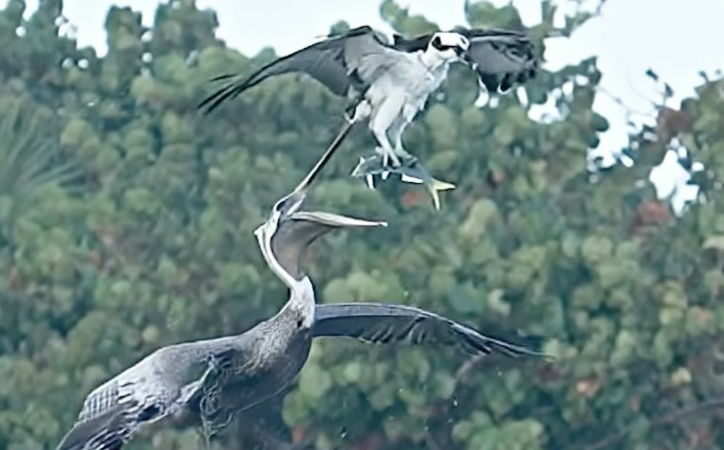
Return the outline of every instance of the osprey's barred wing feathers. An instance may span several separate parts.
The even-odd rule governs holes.
[[[470,46],[466,54],[466,61],[477,73],[481,83],[491,92],[507,92],[517,83],[521,84],[534,77],[538,68],[538,59],[534,52],[534,45],[526,35],[516,31],[496,29],[482,30],[457,28],[455,31],[468,38]]]
[[[535,53],[535,47],[528,37],[522,32],[500,29],[469,29],[458,27],[452,31],[468,38],[470,45],[464,57],[465,63],[475,70],[481,83],[489,92],[507,92],[517,83],[523,83],[535,76],[538,68],[538,58]],[[433,34],[429,34],[409,39],[395,34],[393,46],[396,50],[408,52],[424,50],[427,46]]]
[[[304,72],[316,79],[336,94],[342,96],[347,95],[351,84],[358,88],[364,86],[364,81],[358,78],[356,63],[361,56],[383,52],[389,47],[369,26],[363,26],[316,43],[267,64],[245,79],[239,80],[235,74],[224,75],[214,78],[214,81],[229,80],[231,81],[204,99],[198,106],[207,113],[213,110],[226,100],[237,96],[243,92],[270,77],[292,72]]]

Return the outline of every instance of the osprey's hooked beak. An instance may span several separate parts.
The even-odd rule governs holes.
[[[461,61],[469,66],[474,70],[477,68],[477,64],[475,60],[469,54],[468,50],[462,47],[456,47],[455,51],[458,57]]]
[[[474,70],[476,66],[476,64],[474,60],[470,57],[468,51],[460,47],[456,47],[455,52],[459,60],[470,67]]]

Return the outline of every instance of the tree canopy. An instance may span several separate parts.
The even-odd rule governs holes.
[[[310,202],[329,211],[387,220],[390,228],[325,237],[309,254],[310,270],[324,302],[366,300],[417,305],[482,329],[517,328],[547,337],[546,350],[558,358],[552,363],[473,361],[440,349],[325,341],[315,343],[308,363],[281,405],[284,424],[296,441],[305,439],[317,448],[517,450],[592,448],[709,448],[724,446],[720,415],[711,413],[724,402],[724,302],[724,213],[720,180],[724,174],[724,80],[708,80],[678,109],[662,109],[657,127],[630,139],[638,159],[633,167],[616,166],[593,181],[586,169],[586,153],[609,123],[591,109],[601,75],[594,57],[554,72],[544,70],[526,86],[527,105],[515,95],[501,96],[495,105],[477,108],[474,75],[458,67],[405,135],[406,147],[424,159],[430,170],[458,187],[444,194],[442,212],[434,211],[424,190],[387,181],[374,192],[348,176],[360,152],[374,144],[366,129],[359,127],[338,152],[310,195]],[[194,107],[210,89],[209,78],[233,69],[248,73],[276,56],[270,49],[250,58],[226,47],[214,34],[218,23],[213,11],[197,9],[194,0],[174,0],[160,4],[150,29],[131,8],[113,7],[106,18],[108,53],[101,57],[61,33],[62,0],[45,0],[27,21],[23,0],[10,0],[0,17],[0,299],[0,450],[52,449],[73,421],[88,391],[161,345],[240,332],[276,312],[286,299],[286,291],[265,266],[252,235],[274,201],[297,183],[337,132],[344,103],[315,81],[290,75],[269,80],[205,118]],[[700,181],[707,199],[676,218],[645,178],[676,135],[707,168]],[[133,440],[128,449],[182,450],[199,448],[194,429],[162,424]],[[522,27],[516,8],[480,2],[468,4],[465,17],[472,27]],[[528,30],[542,50],[548,36],[568,36],[591,15],[581,11],[556,28],[554,3],[542,0],[542,22]],[[412,34],[436,29],[433,19],[416,16],[389,0],[381,5],[381,14],[397,31]],[[526,111],[566,86],[568,94],[557,97],[562,119],[544,123],[531,120]],[[218,448],[242,448],[243,424],[221,437]]]

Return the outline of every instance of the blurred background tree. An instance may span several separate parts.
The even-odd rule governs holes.
[[[586,171],[586,154],[608,122],[590,109],[601,75],[593,58],[555,72],[546,71],[524,88],[526,96],[502,96],[483,109],[474,106],[473,76],[459,67],[406,135],[407,146],[458,188],[445,196],[443,213],[434,213],[425,194],[413,186],[385,183],[375,192],[348,177],[354,149],[373,145],[365,129],[354,132],[315,189],[310,202],[331,211],[389,220],[391,226],[383,231],[329,237],[312,251],[310,269],[325,301],[375,300],[418,305],[482,328],[493,322],[547,336],[546,350],[559,357],[553,364],[466,360],[450,352],[401,346],[373,347],[354,342],[318,342],[296,385],[278,403],[284,421],[272,407],[247,414],[215,444],[222,449],[274,447],[278,435],[322,449],[467,449],[471,450],[649,448],[709,449],[724,446],[719,406],[724,405],[724,308],[720,293],[724,285],[724,215],[720,181],[724,172],[724,80],[708,80],[676,110],[661,108],[658,126],[630,139],[638,161],[631,169],[619,165],[595,176]],[[295,75],[267,81],[217,114],[202,118],[194,107],[209,89],[207,79],[235,68],[246,73],[277,56],[267,50],[249,59],[215,39],[216,16],[187,0],[160,4],[150,30],[130,8],[111,8],[106,19],[109,53],[102,58],[59,33],[62,2],[47,0],[25,21],[23,0],[11,0],[0,14],[0,164],[0,450],[52,449],[72,422],[89,390],[162,344],[239,332],[277,311],[287,293],[265,267],[251,234],[271,204],[301,177],[338,130],[343,103],[313,81],[297,82]],[[707,168],[697,177],[707,198],[677,218],[645,178],[675,137]],[[200,446],[195,430],[166,423],[145,432],[128,449],[192,450]],[[470,3],[465,13],[470,26],[522,27],[516,8]],[[568,18],[564,29],[553,26],[554,4],[541,1],[543,21],[529,31],[543,51],[546,36],[568,35],[592,15],[581,11]],[[400,32],[415,33],[436,29],[436,24],[387,0],[381,6],[382,16]],[[555,94],[563,118],[546,124],[529,120],[527,109]],[[273,438],[257,423],[267,420]]]

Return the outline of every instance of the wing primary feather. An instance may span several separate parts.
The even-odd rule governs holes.
[[[121,447],[109,447],[103,446],[103,439],[114,439],[123,441],[122,435],[123,421],[124,416],[121,408],[117,407],[106,412],[91,419],[78,422],[71,429],[62,439],[56,450],[103,450]]]
[[[204,110],[205,115],[215,109],[227,99],[235,97],[270,77],[293,72],[302,72],[306,73],[324,85],[331,91],[337,95],[343,96],[348,94],[351,85],[357,89],[365,83],[357,79],[350,80],[350,73],[345,55],[348,48],[363,49],[388,47],[369,26],[362,26],[317,42],[288,55],[281,57],[266,64],[254,72],[244,80],[232,81],[211,94],[199,103],[198,108]],[[232,79],[235,75],[224,74],[213,79],[217,81]]]
[[[205,115],[208,114],[219,106],[223,102],[229,98],[237,95],[244,90],[243,85],[236,85],[232,83],[222,87],[199,103],[197,108],[202,110]]]
[[[484,343],[466,333],[461,333],[460,336],[462,339],[461,345],[464,351],[468,353],[477,354],[490,355],[492,352],[491,348]]]
[[[420,318],[413,318],[398,332],[398,336],[402,339],[406,339],[410,342],[414,343],[415,335],[414,331],[415,327],[419,321]]]
[[[211,82],[215,82],[225,80],[227,79],[236,77],[238,75],[231,73],[227,73],[229,74],[225,74],[219,75],[214,77],[209,80]]]
[[[523,83],[534,77],[537,71],[539,61],[535,53],[535,46],[526,34],[518,31],[498,29],[492,29],[484,30],[458,27],[454,30],[470,40],[470,47],[466,53],[466,62],[475,70],[482,85],[490,92],[506,93],[517,83]]]
[[[494,350],[511,357],[519,357],[523,356],[534,357],[545,357],[546,355],[540,351],[540,345],[543,340],[537,336],[526,336],[519,339],[526,341],[523,343],[518,343],[508,340],[481,334],[462,325],[456,324],[456,330],[461,337],[468,343],[480,351],[486,354],[491,354]]]
[[[385,343],[391,340],[408,340],[412,343],[427,343],[457,346],[470,353],[490,354],[495,352],[512,357],[549,357],[539,349],[543,338],[531,336],[519,336],[509,339],[481,333],[464,325],[421,309],[399,305],[364,303],[349,303],[345,304],[335,304],[317,305],[315,312],[314,336],[344,336],[381,343]]]

